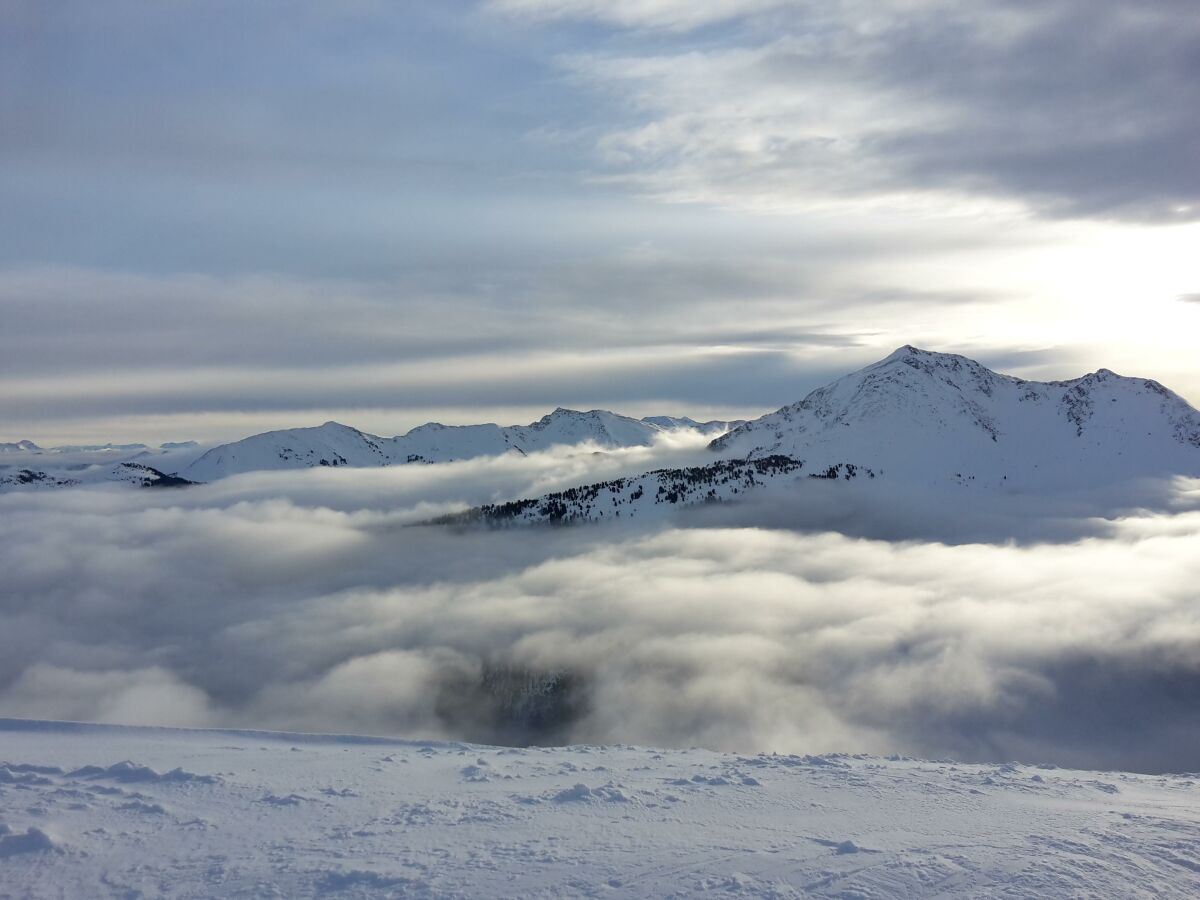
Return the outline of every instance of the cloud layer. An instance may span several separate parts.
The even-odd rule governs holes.
[[[263,478],[249,476],[171,496],[102,490],[4,496],[0,528],[0,714],[172,724],[250,726],[519,741],[596,741],[789,751],[849,750],[995,760],[1013,758],[1097,767],[1194,770],[1200,762],[1200,732],[1192,708],[1200,646],[1200,495],[1193,484],[1171,494],[1175,510],[1094,521],[1065,505],[1056,511],[1076,525],[1050,542],[1004,542],[1005,516],[959,518],[991,543],[948,543],[918,539],[929,513],[917,504],[908,514],[913,539],[892,542],[831,532],[735,527],[685,516],[676,526],[634,531],[605,528],[459,533],[409,523],[500,490],[553,486],[577,476],[574,457],[502,473],[491,463],[377,472],[310,472]],[[888,497],[893,519],[879,527],[894,538],[902,526]],[[872,515],[860,493],[858,519]]]

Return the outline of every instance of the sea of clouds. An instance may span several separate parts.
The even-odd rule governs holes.
[[[603,742],[789,752],[853,751],[1160,771],[1200,771],[1200,482],[1111,490],[1105,496],[1042,498],[903,492],[879,483],[805,483],[769,502],[701,509],[659,523],[486,531],[420,525],[439,513],[696,458],[696,446],[684,442],[611,454],[571,453],[376,470],[318,470],[248,475],[183,490],[82,489],[0,495],[0,715],[113,722],[353,732],[505,742]]]

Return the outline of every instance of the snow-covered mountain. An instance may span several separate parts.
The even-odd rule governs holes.
[[[844,463],[809,472],[801,460],[779,455],[742,460],[723,460],[702,466],[661,469],[639,475],[585,485],[533,498],[486,505],[436,519],[434,524],[506,526],[532,524],[564,524],[653,518],[668,514],[672,509],[707,503],[736,501],[757,490],[796,483],[806,478],[831,480],[874,479],[874,470],[851,463]]]
[[[804,400],[732,429],[708,446],[725,458],[719,462],[686,468],[656,470],[643,475],[590,484],[541,496],[488,505],[437,520],[449,524],[479,523],[496,526],[659,517],[674,507],[738,500],[812,478],[844,480],[879,477],[911,486],[959,485],[988,490],[1014,491],[1091,487],[1140,476],[1173,475],[1200,476],[1200,413],[1156,381],[1119,376],[1106,369],[1069,381],[1041,383],[998,374],[965,357],[903,346],[886,358],[810,393]]]
[[[195,441],[165,443],[154,449],[141,443],[41,447],[29,440],[21,441],[0,445],[0,493],[104,484],[129,484],[139,486],[177,486],[191,483],[186,479],[170,474],[190,464],[203,450]]]
[[[144,452],[156,452],[144,443],[115,444],[110,442],[103,444],[73,445],[61,445],[49,447],[42,447],[29,440],[21,440],[14,442],[0,442],[0,453],[9,454],[15,453],[41,455],[102,454],[110,455],[115,454],[126,455]],[[197,446],[195,441],[162,444],[158,450],[163,451]]]
[[[639,420],[602,410],[580,411],[559,408],[530,425],[502,427],[494,424],[456,426],[428,423],[397,437],[383,438],[332,421],[318,427],[272,431],[213,448],[178,473],[193,481],[209,481],[249,471],[293,469],[321,466],[371,467],[413,463],[447,462],[515,452],[525,454],[560,446],[592,445],[604,449],[651,445],[662,433],[694,428],[704,434],[722,432],[724,423],[696,423],[691,420],[656,417]]]
[[[1106,773],[1016,764],[966,764],[846,755],[725,754],[702,750],[580,746],[518,748],[352,736],[111,726],[0,719],[0,821],[0,894],[33,898],[274,896],[293,897],[738,897],[742,898],[1123,897],[1192,898],[1199,894],[1200,802],[1195,776]]]
[[[0,493],[14,489],[29,489],[71,487],[100,484],[128,484],[140,487],[182,487],[193,483],[186,479],[165,473],[155,468],[137,462],[122,462],[69,470],[55,469],[21,468],[0,470]]]
[[[166,442],[154,447],[141,443],[114,444],[62,445],[43,447],[29,440],[21,440],[14,442],[0,442],[0,455],[4,456],[0,466],[16,466],[28,464],[79,468],[111,462],[117,462],[156,457],[163,468],[178,467],[189,463],[200,453],[200,446],[196,441]]]
[[[126,472],[118,468],[77,475],[98,463],[138,462],[192,482],[205,482],[244,472],[332,466],[368,467],[453,461],[512,453],[527,454],[559,446],[611,449],[650,445],[664,433],[684,431],[717,436],[709,447],[727,461],[779,456],[804,463],[804,475],[818,475],[847,465],[913,485],[957,483],[1015,491],[1094,486],[1139,476],[1173,474],[1200,477],[1200,414],[1177,395],[1155,381],[1120,376],[1106,369],[1069,381],[1037,382],[999,374],[966,357],[904,346],[884,359],[814,391],[800,401],[751,422],[699,421],[684,417],[656,416],[636,419],[601,410],[581,411],[559,408],[530,425],[501,427],[495,424],[452,426],[429,422],[395,438],[379,437],[339,423],[262,433],[202,452],[193,442],[163,445],[155,451],[139,444],[43,449],[29,441],[1,445],[0,490],[30,485],[29,473],[40,473],[43,485],[126,479]],[[642,484],[628,479],[626,501],[638,489],[663,487],[661,472]],[[727,499],[728,482],[714,492],[693,499]],[[588,519],[582,508],[570,515]]]
[[[704,434],[720,435],[746,423],[746,420],[712,420],[704,422],[699,422],[689,417],[655,416],[644,417],[641,421],[669,430],[692,429]]]
[[[1120,376],[1106,369],[1067,381],[1041,383],[999,374],[966,357],[903,346],[884,359],[814,391],[799,402],[741,426],[714,440],[710,447],[729,459],[782,455],[804,460],[809,472],[847,461],[871,467],[884,476],[914,483],[959,482],[1018,490],[1095,485],[1143,475],[1177,474],[1200,477],[1200,414],[1180,397],[1155,381]]]

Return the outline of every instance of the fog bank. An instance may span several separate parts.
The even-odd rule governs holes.
[[[1044,505],[1039,521],[1057,521],[1052,541],[1031,532],[1018,541],[999,537],[1009,514],[961,515],[967,534],[990,522],[990,542],[942,542],[920,532],[931,511],[898,512],[872,526],[864,492],[835,494],[840,485],[813,486],[816,508],[845,496],[858,529],[729,527],[754,507],[721,507],[662,526],[455,532],[410,524],[495,491],[498,462],[446,469],[292,473],[286,478],[250,478],[174,493],[80,490],[0,496],[0,715],[121,722],[359,732],[506,742],[606,742],[800,752],[854,751],[1150,770],[1200,771],[1200,518],[1200,485],[1178,484],[1160,510],[1102,519]],[[550,486],[575,474],[572,460],[517,462],[504,478]],[[772,520],[780,525],[797,511],[792,497]],[[940,510],[933,531],[949,530],[950,512]]]

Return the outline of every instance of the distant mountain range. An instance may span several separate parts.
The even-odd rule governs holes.
[[[43,448],[28,439],[10,443],[0,442],[0,454],[31,454],[35,455],[50,454],[60,455],[86,453],[151,453],[155,452],[150,446],[142,443],[122,444],[107,443],[100,445],[63,445]],[[194,441],[169,442],[159,445],[158,451],[162,452],[195,448],[199,445]]]
[[[716,421],[700,423],[690,419],[661,416],[636,419],[601,410],[581,411],[559,408],[530,425],[502,427],[494,424],[450,426],[430,422],[399,436],[385,439],[332,421],[318,427],[267,432],[209,450],[177,474],[195,481],[209,481],[249,471],[295,469],[322,466],[374,467],[418,463],[440,463],[513,453],[524,455],[559,446],[592,446],[604,450],[651,445],[662,434],[689,430],[716,436],[743,423]]]
[[[870,476],[914,484],[959,484],[1014,492],[1082,488],[1143,476],[1179,475],[1200,477],[1200,414],[1179,396],[1152,380],[1119,376],[1105,368],[1069,381],[1035,382],[996,373],[966,357],[905,346],[880,361],[815,390],[798,402],[750,422],[703,421],[662,416],[635,419],[606,411],[557,409],[535,422],[522,426],[425,424],[397,437],[383,438],[332,421],[317,427],[271,431],[201,452],[193,443],[166,445],[153,452],[143,444],[42,449],[27,441],[0,445],[0,451],[20,465],[0,465],[0,490],[114,481],[141,483],[121,464],[136,461],[171,484],[212,481],[239,473],[319,467],[369,467],[440,463],[513,453],[528,454],[563,446],[605,450],[650,445],[667,433],[692,432],[711,437],[713,463],[687,469],[664,470],[514,503],[474,517],[490,521],[553,521],[639,515],[649,508],[729,499],[763,483],[794,482],[797,478]],[[56,452],[75,460],[66,470],[50,463]],[[88,464],[88,453],[103,457],[101,465]],[[112,459],[120,451],[134,451],[129,459]]]
[[[270,431],[202,451],[194,441],[161,444],[156,450],[144,444],[75,446],[42,448],[28,440],[0,445],[0,491],[130,481],[127,463],[135,463],[169,477],[171,484],[208,482],[247,472],[304,469],[324,466],[365,468],[412,464],[433,464],[513,453],[523,455],[559,447],[592,447],[602,450],[651,445],[663,435],[692,432],[702,436],[717,436],[744,422],[698,421],[684,417],[656,416],[637,419],[602,410],[581,411],[559,408],[529,425],[504,427],[493,424],[457,426],[428,423],[397,437],[384,438],[332,421],[320,426]]]

